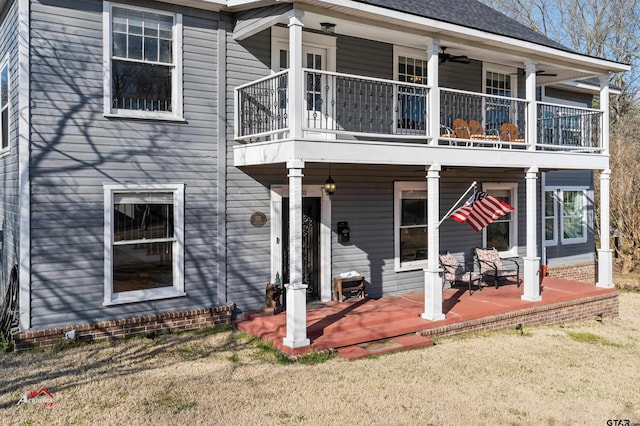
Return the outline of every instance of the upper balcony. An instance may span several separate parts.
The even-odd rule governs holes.
[[[235,99],[235,138],[242,143],[291,140],[293,126],[300,125],[302,139],[378,141],[444,146],[460,149],[492,149],[592,153],[600,153],[604,150],[603,131],[603,111],[596,109],[584,108],[544,102],[532,102],[524,99],[443,88],[433,88],[426,85],[311,69],[302,69],[304,87],[295,94],[290,88],[289,69],[236,88]],[[302,111],[296,124],[292,120],[292,108],[296,99],[300,101]],[[529,108],[535,108],[535,114],[530,113]],[[536,117],[531,124],[529,117]]]
[[[244,84],[236,86],[234,99],[235,129],[234,165],[243,166],[301,160],[307,162],[461,166],[484,167],[608,169],[608,77],[613,72],[623,71],[629,67],[567,51],[554,42],[531,34],[524,39],[498,36],[461,23],[454,25],[406,13],[373,6],[362,8],[350,3],[325,9],[313,6],[311,0],[300,0],[293,5],[281,5],[250,13],[237,20],[233,39],[248,41],[243,51],[251,55],[257,68],[250,70],[254,78],[242,79],[243,75],[233,76]],[[599,108],[591,108],[593,97],[601,98]],[[271,75],[257,79],[261,72],[271,70]],[[423,11],[428,18],[432,10],[425,6]],[[245,56],[239,66],[248,66]],[[270,55],[265,51],[264,46],[270,46]]]

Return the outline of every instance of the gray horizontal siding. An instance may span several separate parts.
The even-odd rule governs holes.
[[[107,119],[103,117],[102,30],[102,2],[95,0],[55,0],[32,3],[32,171],[32,326],[36,328],[207,306],[217,305],[216,205],[216,167],[217,145],[216,134],[217,60],[216,44],[218,14],[154,2],[135,2],[141,6],[183,13],[183,100],[185,123],[147,120]],[[103,183],[185,183],[185,287],[187,297],[108,307],[102,306],[104,296],[103,221]]]
[[[2,233],[2,238],[0,244],[0,295],[4,295],[8,284],[9,274],[12,266],[19,263],[19,208],[18,185],[19,174],[18,165],[18,131],[19,109],[18,99],[19,89],[18,81],[19,77],[18,48],[18,5],[16,1],[8,1],[0,17],[0,61],[9,58],[9,143],[10,149],[8,153],[0,157],[0,229]]]

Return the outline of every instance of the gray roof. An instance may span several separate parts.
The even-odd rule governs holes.
[[[487,32],[572,52],[572,50],[558,43],[494,9],[476,0],[354,0],[358,2],[411,14],[422,17],[432,18],[436,20],[459,25]]]

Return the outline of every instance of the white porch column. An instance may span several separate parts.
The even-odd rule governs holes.
[[[304,86],[302,68],[302,31],[303,25],[302,21],[303,15],[302,11],[294,9],[289,19],[289,78],[289,103],[288,107],[289,111],[289,120],[292,138],[299,140],[302,136],[303,108],[303,92]]]
[[[283,340],[284,345],[293,348],[308,346],[310,342],[306,333],[306,291],[308,286],[302,282],[302,183],[304,162],[299,160],[287,162],[289,182],[289,265],[290,274],[289,283],[285,285],[286,289],[286,336]]]
[[[525,83],[525,97],[528,102],[526,118],[526,140],[529,145],[528,149],[534,151],[536,150],[537,138],[537,115],[536,92],[536,63],[528,62],[525,65],[526,78]]]
[[[602,112],[601,128],[602,136],[602,142],[603,154],[608,155],[609,153],[609,133],[610,97],[609,74],[600,78],[600,109]]]
[[[601,172],[600,179],[600,248],[598,251],[598,276],[597,287],[610,288],[614,287],[612,270],[613,266],[613,251],[610,247],[610,200],[609,196],[610,184],[610,169],[606,169]]]
[[[427,84],[430,88],[428,99],[428,105],[427,118],[429,125],[429,131],[428,135],[431,136],[430,145],[437,145],[440,134],[440,103],[439,80],[439,39],[431,39],[426,51],[427,61]]]
[[[523,259],[524,269],[524,293],[521,297],[522,300],[531,301],[541,301],[540,290],[539,275],[540,259],[537,255],[537,189],[537,183],[538,167],[532,167],[527,170],[526,177],[526,227],[527,231],[526,250],[526,255]]]
[[[432,164],[427,171],[427,214],[428,232],[427,251],[428,255],[427,266],[424,270],[425,278],[425,308],[421,318],[429,320],[443,320],[445,316],[442,311],[443,302],[442,299],[442,270],[439,265],[439,229],[438,225],[439,221],[439,175],[441,168],[439,164]]]

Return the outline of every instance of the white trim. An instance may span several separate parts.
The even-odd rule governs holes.
[[[401,213],[401,195],[403,191],[427,191],[427,182],[426,181],[395,181],[394,184],[394,245],[394,271],[399,272],[423,269],[428,266],[428,259],[419,260],[407,262],[401,262],[400,257],[400,235]],[[425,223],[425,228],[428,228],[428,223]],[[426,246],[424,250],[428,250]],[[427,200],[429,195],[427,193]]]
[[[128,118],[158,120],[183,120],[183,35],[182,14],[155,9],[146,8],[105,1],[103,5],[103,100],[104,117],[109,118]],[[173,18],[172,34],[173,38],[172,42],[173,61],[171,70],[172,74],[172,111],[168,112],[116,109],[112,108],[112,18],[113,7],[147,12],[159,15],[169,16]],[[143,63],[152,63],[147,61]]]
[[[326,50],[326,62],[324,70],[334,72],[336,72],[336,37],[303,31],[302,34],[303,44],[303,48],[317,48]],[[281,49],[289,50],[289,29],[281,27],[271,27],[271,69],[273,73],[280,72],[279,54]]]
[[[556,215],[554,227],[557,231],[557,236],[554,244],[558,244],[558,239],[562,245],[582,244],[587,242],[588,238],[588,218],[587,214],[588,204],[588,192],[590,188],[586,186],[567,186],[557,185],[546,187],[545,191],[553,191],[555,195],[555,207]],[[564,238],[564,192],[579,192],[582,191],[583,206],[582,217],[582,237],[576,238]],[[551,243],[544,245],[555,245]]]
[[[184,194],[185,184],[103,184],[104,200],[104,300],[103,305],[105,306],[185,296],[184,281],[184,251],[185,247],[184,236],[184,217],[185,201]],[[169,192],[173,193],[174,219],[174,232],[172,256],[173,278],[173,286],[155,289],[133,291],[118,293],[113,293],[113,252],[114,240],[113,208],[114,196],[115,192]]]
[[[492,191],[501,190],[505,190],[510,192],[511,202],[510,204],[514,207],[514,211],[511,212],[509,240],[509,250],[499,252],[501,257],[518,256],[518,250],[518,184],[514,182],[486,182],[482,184],[482,190],[489,193]],[[485,248],[487,244],[486,226],[482,232],[482,244]]]
[[[25,331],[31,328],[31,232],[30,173],[30,50],[30,0],[18,0],[19,15],[18,20],[18,106],[18,149],[19,225],[19,266],[20,270],[19,277],[19,327],[20,331]]]
[[[8,53],[0,64],[0,76],[5,67],[7,70],[7,129],[7,135],[6,148],[2,149],[1,146],[4,141],[2,141],[1,126],[3,125],[1,117],[2,109],[3,105],[0,104],[0,156],[7,155],[10,151],[12,146],[11,141],[11,118],[12,114],[11,101],[11,96],[12,92],[10,87],[12,75],[10,69],[10,58]],[[0,96],[1,94],[1,87],[0,89]]]
[[[332,200],[326,194],[321,185],[303,185],[302,192],[303,197],[310,197],[321,198],[320,237],[320,248],[319,295],[321,301],[330,301],[332,297],[332,285],[331,281],[332,273],[332,249],[331,245],[332,237],[331,222]],[[275,282],[276,273],[279,273],[282,280],[282,271],[280,270],[282,263],[282,198],[289,198],[289,185],[272,185],[270,189],[271,195],[270,209],[271,221],[270,233],[271,237],[271,273],[270,282]]]
[[[543,187],[542,206],[542,211],[543,243],[546,246],[553,246],[557,245],[558,241],[558,203],[557,192],[555,188],[551,187]],[[553,195],[553,240],[546,240],[546,220],[552,217],[546,216],[546,193],[550,191]]]

